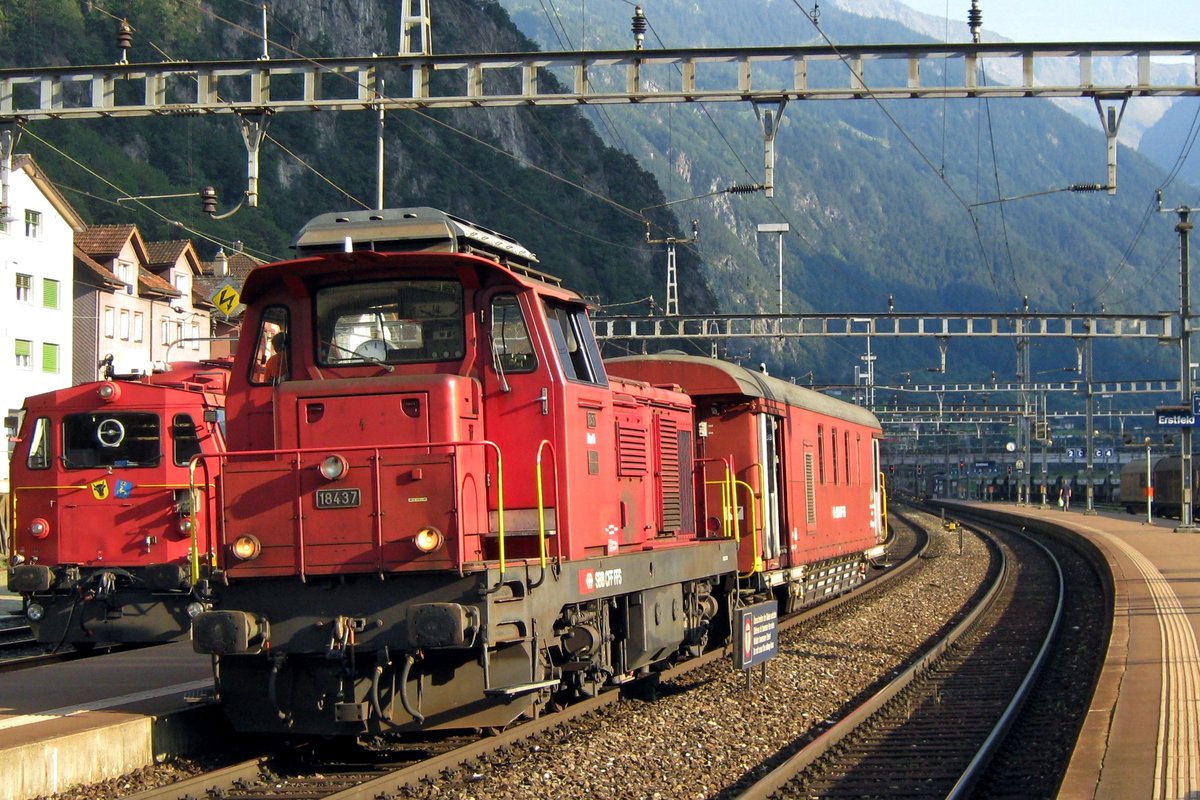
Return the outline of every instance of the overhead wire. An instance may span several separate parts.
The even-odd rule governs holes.
[[[986,270],[998,294],[999,290],[983,239],[979,221],[973,213],[968,202],[949,181],[946,177],[943,170],[939,169],[885,105],[867,83],[864,76],[855,74],[852,66],[847,58],[819,25],[812,15],[800,4],[799,0],[791,0],[797,9],[810,22],[841,62],[855,77],[868,97],[870,98],[917,155],[936,176],[946,189],[965,211],[972,223],[979,252]]]
[[[136,203],[150,213],[172,226],[186,231],[200,239],[222,246],[232,246],[232,241],[223,240],[192,227],[181,221],[172,219],[138,198],[129,193],[85,164],[59,148],[52,143],[27,128],[24,133],[96,179],[118,192],[122,198],[127,198]],[[276,256],[267,256],[271,260],[280,260]]]

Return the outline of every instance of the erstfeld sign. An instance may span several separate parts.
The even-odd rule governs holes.
[[[1156,407],[1157,425],[1171,427],[1194,427],[1197,423],[1197,416],[1187,406]]]
[[[735,613],[735,640],[734,655],[735,667],[744,670],[773,658],[778,652],[778,641],[777,622],[778,602],[771,601],[737,609]]]

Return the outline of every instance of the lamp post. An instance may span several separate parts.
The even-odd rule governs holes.
[[[1146,483],[1146,501],[1147,525],[1152,524],[1152,508],[1153,492],[1152,477],[1151,454],[1151,437],[1146,436],[1144,442],[1146,449],[1147,470]]]
[[[757,225],[757,231],[760,233],[778,233],[778,312],[781,317],[783,314],[783,267],[782,250],[783,234],[790,230],[788,223],[769,223]]]

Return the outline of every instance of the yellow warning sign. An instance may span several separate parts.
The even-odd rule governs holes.
[[[210,299],[217,308],[228,317],[240,303],[240,294],[231,282],[224,282],[219,286]]]
[[[99,479],[91,483],[90,486],[94,498],[98,500],[106,500],[109,496],[109,487],[106,479]]]

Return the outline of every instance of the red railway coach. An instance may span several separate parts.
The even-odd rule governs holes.
[[[707,530],[740,536],[739,569],[747,582],[764,591],[773,588],[785,612],[849,589],[860,581],[868,560],[882,555],[885,535],[878,442],[883,433],[874,415],[864,408],[725,362],[678,353],[613,359],[607,362],[609,372],[659,385],[676,385],[695,401],[700,465],[719,464],[727,474],[705,480],[706,508],[737,510],[738,518],[708,517]],[[736,503],[722,500],[732,494]]]
[[[735,369],[716,365],[698,426],[696,400],[668,380],[611,377],[601,361],[582,299],[537,268],[534,255],[510,239],[431,208],[322,215],[306,225],[295,242],[300,258],[255,269],[243,288],[246,316],[229,394],[229,452],[218,457],[220,571],[213,579],[213,607],[193,619],[193,646],[214,658],[220,697],[234,724],[242,730],[344,735],[504,725],[560,696],[590,694],[729,637],[730,609],[743,601],[817,593],[778,587],[828,568],[839,587],[853,582],[879,539],[877,483],[864,475],[876,465],[873,418],[840,405],[836,424],[854,440],[853,480],[806,494],[792,487],[804,465],[778,448],[817,435],[773,381],[737,399]],[[739,404],[769,419],[778,461],[761,460],[736,412]],[[807,497],[822,505],[814,527],[784,518]],[[786,480],[765,503],[753,497],[773,475]],[[846,525],[826,532],[826,515]]]
[[[200,535],[199,521],[205,516],[190,488],[189,465],[195,455],[223,451],[224,396],[229,376],[228,361],[174,363],[170,371],[145,376],[88,383],[27,398],[22,411],[17,443],[11,462],[11,530],[8,588],[22,595],[27,616],[38,640],[46,644],[86,646],[102,643],[162,642],[182,638],[189,633],[190,615],[200,611],[215,548]]]

